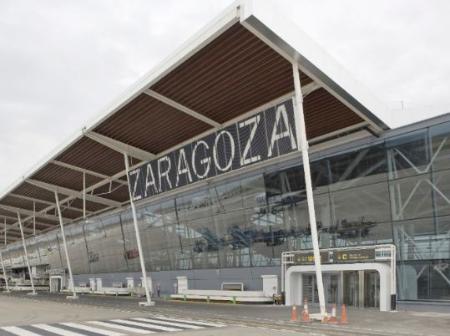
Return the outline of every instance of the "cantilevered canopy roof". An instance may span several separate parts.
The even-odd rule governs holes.
[[[0,196],[0,220],[5,219],[8,243],[20,238],[17,220],[17,211],[22,215],[26,235],[30,235],[34,224],[38,233],[54,229],[58,224],[54,193],[56,189],[62,204],[62,214],[66,223],[83,219],[83,188],[86,194],[86,215],[90,216],[127,205],[128,195],[123,153],[130,155],[132,167],[163,154],[192,139],[213,131],[232,121],[252,113],[259,107],[289,96],[294,91],[292,62],[298,62],[303,92],[307,135],[311,144],[328,141],[333,138],[364,130],[376,134],[388,128],[381,120],[385,112],[384,107],[358,84],[322,50],[283,16],[260,2],[238,1],[189,41],[171,57],[145,76],[123,96],[59,150]]]

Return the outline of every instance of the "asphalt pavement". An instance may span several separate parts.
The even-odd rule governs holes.
[[[226,325],[226,329],[187,330],[182,332],[194,335],[225,335],[227,328],[236,328],[232,334],[243,328],[245,335],[262,335],[266,334],[275,335],[282,335],[295,332],[301,335],[371,335],[448,336],[450,328],[450,306],[442,306],[436,311],[424,311],[420,308],[415,312],[411,305],[405,310],[394,312],[380,312],[375,309],[348,309],[349,325],[327,325],[316,322],[308,324],[290,321],[290,307],[271,305],[253,305],[213,303],[174,301],[161,299],[156,299],[156,305],[152,307],[140,307],[138,303],[143,300],[135,297],[124,297],[83,295],[77,300],[68,300],[64,295],[58,294],[40,293],[36,296],[30,297],[21,292],[12,294],[0,294],[0,311],[17,305],[17,309],[12,309],[8,315],[0,314],[0,326],[12,321],[19,323],[28,320],[38,323],[57,323],[63,321],[82,321],[88,319],[104,320],[119,319],[131,319],[140,318],[151,315],[181,320],[199,320]],[[4,306],[5,299],[11,301]],[[30,308],[24,310],[23,305]],[[27,311],[29,315],[22,315]],[[313,313],[315,308],[311,307]],[[35,311],[31,307],[36,307]]]

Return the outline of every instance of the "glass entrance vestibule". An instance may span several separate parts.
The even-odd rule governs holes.
[[[345,304],[349,306],[364,308],[378,308],[382,311],[390,311],[392,291],[391,282],[391,270],[390,266],[382,263],[354,263],[356,264],[334,265],[323,265],[323,278],[326,304]],[[318,298],[313,265],[295,266],[289,268],[286,274],[286,304],[291,305],[295,304],[300,306],[306,298],[311,303],[318,303]]]
[[[341,271],[331,272],[323,274],[325,300],[327,304],[336,304],[338,305],[345,304],[349,306],[364,308],[380,308],[380,281],[379,272],[372,270],[361,270],[359,271]],[[303,298],[314,304],[319,304],[318,297],[317,288],[314,274],[302,273],[303,293]]]
[[[322,266],[321,266],[324,288],[325,304],[345,304],[349,306],[361,308],[379,308],[381,312],[395,310],[396,304],[395,247],[391,245],[379,245],[377,246],[337,249],[327,249],[321,251]],[[305,299],[312,304],[319,303],[316,282],[314,259],[310,251],[293,251],[282,253],[282,288],[285,293],[286,305],[302,305]]]

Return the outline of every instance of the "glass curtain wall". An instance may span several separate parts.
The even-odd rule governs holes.
[[[445,123],[390,139],[386,144],[389,161],[389,185],[392,207],[393,235],[397,246],[398,254],[398,281],[399,297],[408,300],[424,299],[441,300],[450,300],[450,181],[450,123]]]
[[[377,141],[363,148],[357,148],[312,162],[311,168],[321,248],[395,243],[398,251],[398,286],[399,298],[405,300],[429,299],[450,301],[450,123],[445,123]],[[189,193],[138,206],[138,217],[148,271],[157,271],[268,266],[279,266],[282,251],[312,248],[303,172],[301,165],[282,169],[273,167],[246,177],[234,178],[222,183],[213,183]],[[102,215],[67,228],[67,236],[74,274],[139,271],[139,258],[130,210]],[[61,246],[61,237],[53,232],[29,242],[29,250],[32,260],[50,264],[52,268],[65,267]],[[12,244],[4,257],[13,267],[23,264],[21,244]]]

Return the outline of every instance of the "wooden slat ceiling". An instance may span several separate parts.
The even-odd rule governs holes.
[[[162,78],[146,87],[217,122],[222,124],[294,90],[291,63],[240,24],[236,23]],[[93,131],[109,138],[157,155],[212,128],[212,126],[170,106],[142,93],[97,125]],[[362,122],[361,118],[324,89],[318,89],[304,98],[304,107],[308,138],[313,138]],[[58,154],[54,159],[63,163],[108,176],[112,176],[124,171],[124,161],[122,153],[84,136]],[[32,211],[33,202],[27,198],[36,199],[35,209],[55,216],[53,192],[25,181],[11,192],[24,198],[7,195],[0,200],[1,204]],[[31,175],[31,179],[78,191],[82,190],[83,172],[49,162]],[[96,196],[122,203],[128,202],[128,192],[124,177],[120,177],[120,183],[107,181],[91,192]],[[73,220],[81,218],[83,203],[80,196],[72,199],[63,208],[63,216]],[[104,211],[108,206],[92,199],[86,202],[86,208],[89,214]],[[86,183],[88,187],[100,183],[103,178],[86,172]],[[40,217],[39,229],[47,229],[50,224],[57,227],[58,223]],[[312,79],[300,72],[302,86],[310,84]],[[62,201],[68,196],[60,189],[59,197]],[[17,229],[10,229],[11,235],[17,236]],[[133,158],[132,164],[140,163],[139,159]],[[8,219],[8,223],[15,224],[13,219]],[[14,218],[17,214],[6,212]],[[0,209],[0,217],[6,213]]]
[[[33,201],[32,201],[14,196],[6,195],[2,200],[2,204],[9,206],[17,207],[25,209],[31,211],[33,211]],[[40,211],[44,209],[47,205],[43,203],[37,202],[35,202],[35,207],[36,211]]]
[[[87,200],[86,201],[86,210],[89,212],[97,212],[103,209],[105,209],[108,207],[105,205],[101,204]],[[83,201],[81,198],[77,198],[70,202],[70,204],[72,207],[82,209],[83,207]]]
[[[198,134],[208,130],[211,126],[169,106],[145,94],[141,94],[135,100],[112,116],[105,122],[94,130],[98,133],[145,150],[151,153],[159,153],[180,143],[189,139]],[[123,158],[121,157],[122,164],[121,169],[123,169]]]
[[[45,189],[37,187],[26,182],[21,183],[17,188],[12,191],[13,194],[20,195],[27,197],[45,201],[48,202],[54,203],[55,201],[55,197],[54,193]],[[59,197],[62,198],[65,196],[59,193]]]
[[[294,90],[292,75],[292,65],[275,51],[241,25],[236,24],[215,40],[151,87],[155,91],[176,101],[220,123],[225,122]],[[302,74],[301,79],[304,86],[312,80]]]
[[[94,194],[111,200],[112,200],[120,202],[127,202],[129,198],[129,193],[127,185],[116,183],[112,183],[111,185],[107,184],[103,186],[96,189]]]
[[[85,169],[111,176],[123,170],[124,163],[123,155],[90,139],[85,136],[73,145],[56,158],[56,160],[76,166]]]
[[[5,210],[0,207],[0,215],[1,221],[0,226],[4,226],[5,221],[8,227],[7,234],[9,236],[20,237],[20,231],[18,227],[9,228],[9,226],[15,224],[17,220],[17,213],[12,211]],[[37,230],[44,230],[50,227],[54,227],[58,222],[50,220],[48,218],[37,216],[35,221]],[[33,225],[33,220],[23,221],[24,228],[31,228]],[[26,232],[30,232],[30,230],[25,229]],[[3,241],[4,237],[1,238],[0,241]]]
[[[79,191],[83,189],[83,173],[78,171],[56,165],[52,163],[50,163],[31,176],[31,179],[41,181],[52,184],[55,184],[62,187]],[[86,174],[86,186],[88,187],[96,183],[100,182],[102,178],[95,176],[90,175]]]
[[[307,134],[309,139],[312,139],[322,135],[360,123],[363,121],[360,117],[324,89],[320,89],[308,95],[304,100],[305,123],[307,126]]]

